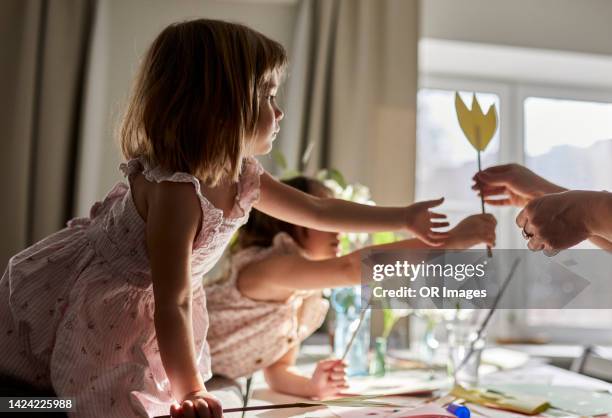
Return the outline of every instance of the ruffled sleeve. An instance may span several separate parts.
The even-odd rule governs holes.
[[[251,156],[244,159],[240,177],[238,194],[239,196],[238,205],[245,214],[249,212],[253,204],[254,204],[259,200],[260,194],[260,176],[264,173],[264,169],[256,158]]]
[[[202,211],[202,225],[198,236],[194,244],[194,247],[206,246],[217,233],[219,226],[223,220],[223,211],[217,208],[203,196],[199,179],[191,174],[183,172],[170,172],[157,165],[152,165],[143,157],[132,159],[126,163],[121,164],[120,168],[126,177],[130,178],[133,174],[142,173],[147,181],[158,183],[166,181],[171,182],[176,182],[191,183],[199,200]]]

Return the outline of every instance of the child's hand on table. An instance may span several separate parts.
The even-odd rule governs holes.
[[[170,412],[172,418],[222,418],[223,416],[222,407],[220,401],[215,396],[208,392],[203,390],[203,391],[192,392],[185,397],[180,405],[176,404],[172,406]]]
[[[319,361],[309,383],[311,387],[311,397],[317,399],[322,399],[340,394],[344,389],[349,388],[346,379],[346,363],[339,359],[330,359],[328,360]]]

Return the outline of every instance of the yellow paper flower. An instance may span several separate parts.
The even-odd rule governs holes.
[[[484,151],[495,133],[497,128],[497,113],[494,103],[490,106],[486,115],[484,115],[474,93],[472,99],[472,108],[470,111],[461,98],[458,92],[455,93],[455,105],[459,123],[464,133],[469,141],[477,151]]]

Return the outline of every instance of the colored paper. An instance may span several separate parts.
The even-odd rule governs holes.
[[[520,385],[512,384],[487,385],[488,388],[522,396],[522,394],[527,393],[548,399],[552,407],[556,408],[582,416],[591,416],[602,415],[612,413],[612,395],[607,392],[596,391],[566,386],[559,386],[531,384],[522,384]]]
[[[417,378],[403,377],[388,377],[382,378],[366,377],[364,378],[353,378],[349,380],[349,388],[345,390],[345,394],[376,396],[385,396],[407,394],[424,394],[429,393],[435,390],[450,386],[450,379],[426,380]]]
[[[514,393],[512,394],[502,391],[482,389],[466,389],[458,385],[453,387],[450,393],[458,398],[471,402],[493,408],[497,408],[522,413],[528,415],[534,415],[544,411],[551,406],[546,398],[523,394]]]
[[[484,151],[491,140],[497,129],[497,113],[494,103],[489,108],[486,115],[484,115],[474,93],[472,99],[472,108],[470,111],[461,98],[458,92],[455,93],[455,105],[459,123],[468,140],[477,151]]]

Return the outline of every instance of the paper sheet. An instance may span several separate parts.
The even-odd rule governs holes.
[[[494,347],[483,350],[481,362],[497,366],[504,370],[517,368],[525,365],[529,360],[529,355],[520,351],[505,349],[507,348]]]
[[[548,399],[552,407],[583,416],[594,416],[612,413],[612,395],[609,393],[570,387],[546,385],[526,384],[517,385],[513,384],[505,384],[501,385],[488,385],[487,387],[507,393],[522,394],[526,393]]]
[[[415,408],[386,408],[356,408],[330,407],[330,408],[334,414],[341,418],[457,418],[452,414],[439,406],[431,405],[426,405]]]
[[[426,394],[438,389],[450,386],[450,379],[425,380],[416,378],[404,377],[386,377],[382,378],[367,377],[363,378],[355,378],[349,379],[349,387],[344,394],[375,396],[384,396],[406,394]]]

